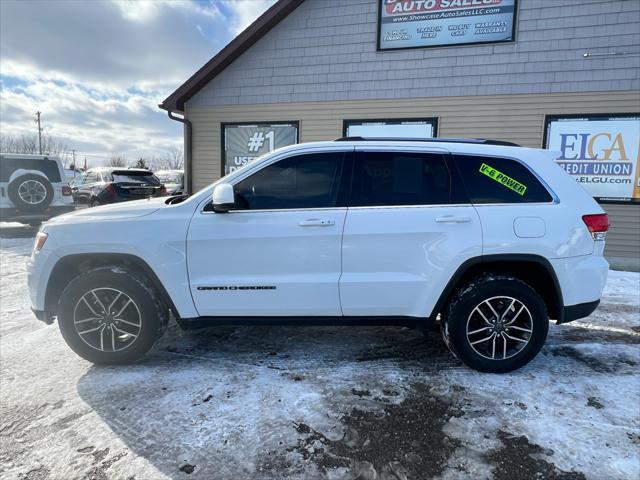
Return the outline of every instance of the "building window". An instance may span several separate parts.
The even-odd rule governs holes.
[[[396,138],[400,137],[409,138],[434,138],[437,134],[437,118],[422,118],[418,119],[375,119],[353,120],[345,120],[343,123],[343,135],[347,137],[363,137]]]
[[[297,143],[299,136],[299,122],[254,122],[250,123],[222,123],[222,176],[228,174],[249,163],[255,159],[278,148]]]
[[[604,202],[611,201],[640,202],[640,135],[640,114],[607,114],[587,115],[546,115],[543,147],[561,153],[556,161],[565,171],[571,175],[594,197]]]

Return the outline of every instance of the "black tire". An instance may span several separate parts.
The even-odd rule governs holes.
[[[455,295],[442,318],[441,331],[444,340],[451,352],[469,367],[482,372],[503,373],[515,370],[529,363],[538,353],[546,341],[549,320],[545,303],[535,290],[523,281],[510,276],[486,275],[476,279],[463,287]],[[497,313],[506,315],[506,319],[497,319],[484,301],[491,300]],[[514,317],[520,306],[526,306],[514,321],[529,323],[508,325],[509,316]],[[495,336],[496,340],[482,341],[484,335]],[[509,356],[500,359],[501,353],[507,352],[505,345],[509,346]],[[477,325],[487,331],[471,335],[466,332],[478,332]],[[489,323],[481,315],[483,309],[489,318]],[[505,311],[499,311],[500,305],[505,305]],[[507,304],[512,305],[513,310],[507,310]],[[521,340],[510,340],[510,335]],[[499,326],[494,324],[493,319],[498,320]],[[514,305],[509,302],[513,299],[517,300]],[[519,325],[520,330],[511,330]],[[528,342],[522,347],[523,339]],[[523,327],[531,333],[524,333]],[[482,309],[478,314],[476,307]],[[501,336],[503,331],[508,337]],[[490,355],[498,358],[489,358]]]
[[[18,210],[28,213],[40,212],[45,210],[51,204],[54,194],[53,188],[50,181],[43,176],[35,174],[24,174],[13,180],[8,186],[8,196]],[[28,185],[37,188],[37,194],[29,195]],[[41,199],[40,194],[45,194]]]
[[[144,277],[135,272],[126,271],[119,267],[101,267],[79,275],[70,282],[62,293],[58,307],[58,322],[63,338],[73,351],[83,358],[95,364],[112,365],[131,363],[143,357],[163,334],[168,322],[168,309],[165,303]],[[86,309],[92,308],[81,299],[85,294],[89,295],[92,290],[108,293],[112,290],[124,294],[120,301],[125,303],[128,296],[132,303],[127,308],[140,318],[139,330],[122,324],[122,320],[116,320],[109,315],[105,316],[103,310],[98,311],[98,302],[92,304],[97,313],[103,315],[103,320],[89,321],[85,320],[80,329],[89,330],[98,326],[103,333],[107,346],[105,351],[91,345],[97,335],[92,333],[81,335],[74,322],[76,311],[94,312]],[[120,335],[113,339],[118,350],[110,350],[111,336],[119,327],[126,333],[133,332],[138,334],[133,340],[129,337]],[[114,309],[120,308],[123,303],[119,303]],[[113,323],[115,330],[108,330]],[[120,338],[125,338],[120,344]]]
[[[92,199],[90,203],[90,207],[94,207],[99,206],[102,204],[96,199]]]

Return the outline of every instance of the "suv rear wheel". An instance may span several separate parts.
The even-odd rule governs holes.
[[[470,367],[485,372],[504,373],[520,368],[533,359],[543,346],[548,332],[548,315],[544,301],[529,285],[514,277],[485,275],[471,282],[458,291],[442,320],[441,331],[447,345],[454,355]]]
[[[73,279],[62,293],[59,304],[58,317],[59,328],[66,342],[78,355],[91,362],[98,364],[123,364],[132,362],[144,356],[163,332],[168,320],[168,310],[165,304],[144,278],[136,273],[125,271],[119,267],[102,267],[82,274]]]

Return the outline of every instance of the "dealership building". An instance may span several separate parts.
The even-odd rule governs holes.
[[[270,150],[293,143],[335,139],[343,136],[396,137],[466,137],[505,140],[529,147],[548,148],[559,152],[558,162],[598,200],[610,216],[611,225],[605,254],[615,268],[640,270],[640,0],[279,0],[159,105],[184,125],[187,190],[197,190]]]

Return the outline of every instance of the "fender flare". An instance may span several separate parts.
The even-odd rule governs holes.
[[[539,255],[531,254],[493,254],[474,257],[463,262],[450,279],[440,295],[432,311],[432,317],[443,311],[446,304],[459,286],[461,281],[466,273],[473,267],[484,264],[488,264],[498,262],[522,262],[535,263],[544,268],[552,281],[552,289],[558,303],[557,320],[557,324],[564,323],[564,316],[565,312],[562,291],[557,276],[553,267],[547,259]]]

